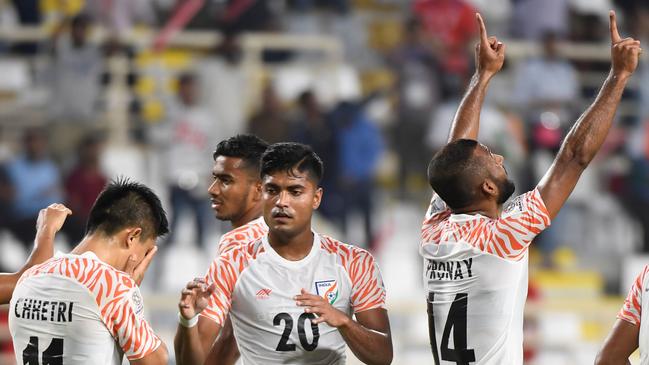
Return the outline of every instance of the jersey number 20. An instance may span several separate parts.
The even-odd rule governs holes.
[[[304,313],[299,316],[297,323],[299,339],[302,346],[306,351],[312,351],[317,348],[319,339],[319,330],[317,324],[310,322],[315,319],[315,315],[311,313]],[[278,313],[273,320],[273,325],[276,326],[280,325],[283,320],[285,323],[285,327],[280,340],[275,351],[296,351],[296,345],[292,343],[289,343],[289,337],[292,331],[293,325],[293,317],[287,313]],[[311,326],[313,337],[311,344],[308,341],[305,330],[305,323],[308,318]]]
[[[468,298],[467,293],[457,293],[452,303],[445,323],[439,351],[438,350],[435,329],[435,319],[433,309],[434,295],[431,291],[428,296],[428,303],[427,303],[429,322],[429,333],[432,349],[434,361],[436,365],[440,365],[440,352],[442,360],[453,362],[459,365],[467,365],[472,362],[476,362],[474,349],[467,349],[467,316]],[[448,345],[451,331],[453,331],[453,337],[454,349],[450,349]]]
[[[63,365],[63,350],[64,340],[60,338],[53,338],[49,346],[42,354],[42,365]],[[39,339],[35,336],[31,336],[27,345],[22,354],[23,361],[23,365],[40,365],[39,360]]]

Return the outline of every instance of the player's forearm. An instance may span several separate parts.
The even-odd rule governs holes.
[[[11,299],[12,295],[14,289],[18,279],[19,279],[20,275],[16,273],[11,274],[0,274],[0,305],[9,303]]]
[[[50,228],[47,228],[37,231],[34,244],[34,248],[28,260],[18,273],[21,275],[26,270],[32,266],[39,264],[49,259],[53,256],[54,245],[54,241],[56,230]]]
[[[593,104],[585,111],[572,128],[565,140],[557,158],[560,161],[573,161],[585,168],[592,160],[604,141],[612,124],[615,114],[625,87],[628,81],[629,75],[619,75],[611,71],[604,83],[601,90]]]
[[[177,365],[201,365],[205,363],[206,355],[203,350],[197,325],[190,328],[185,327],[179,324],[177,327],[177,332],[174,341],[174,348]]]
[[[462,99],[452,124],[448,141],[449,143],[459,139],[470,139],[477,140],[479,129],[480,112],[483,104],[487,89],[491,76],[483,72],[476,72],[473,76],[467,91]]]
[[[393,354],[391,338],[389,334],[369,329],[350,318],[345,325],[338,328],[343,338],[356,357],[364,363],[374,365],[390,364],[392,361]]]

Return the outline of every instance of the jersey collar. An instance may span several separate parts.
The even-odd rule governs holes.
[[[270,245],[268,241],[268,235],[263,236],[262,242],[264,249],[269,255],[270,259],[284,266],[294,268],[302,267],[310,263],[317,254],[320,249],[321,243],[321,239],[318,233],[312,230],[313,234],[313,241],[311,249],[308,255],[301,259],[302,260],[294,261],[288,260],[279,255]]]

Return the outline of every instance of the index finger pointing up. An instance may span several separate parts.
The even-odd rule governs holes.
[[[488,38],[487,33],[484,22],[480,14],[481,13],[476,13],[476,19],[478,23],[481,41],[481,43],[486,44],[488,43]]]
[[[611,38],[612,43],[616,43],[620,41],[622,39],[621,38],[618,32],[616,20],[616,16],[615,12],[612,10],[609,12],[610,24],[609,23]]]

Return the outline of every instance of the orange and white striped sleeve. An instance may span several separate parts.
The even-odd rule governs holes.
[[[373,309],[381,308],[385,309],[386,292],[379,268],[372,255],[364,249],[353,247],[350,253],[351,257],[344,263],[352,283],[351,306],[355,313]]]
[[[157,337],[144,317],[144,312],[143,299],[137,286],[129,278],[117,276],[115,286],[111,293],[110,286],[106,287],[108,295],[103,298],[100,305],[101,315],[107,327],[118,343],[124,353],[129,360],[135,360],[143,358],[158,349],[161,344],[161,340]]]
[[[645,266],[642,272],[637,277],[633,284],[623,305],[617,316],[617,318],[628,322],[634,325],[640,325],[641,311],[642,305],[641,298],[643,290],[644,281],[648,271],[649,271],[649,266]]]
[[[213,294],[208,301],[208,306],[199,314],[213,321],[222,326],[231,307],[232,294],[235,285],[240,273],[243,269],[247,262],[243,248],[235,248],[221,255],[212,262],[205,277],[206,282],[210,285],[214,283],[216,288]]]
[[[523,257],[534,238],[551,224],[550,217],[544,202],[538,189],[534,189],[528,193],[518,196],[505,207],[500,217],[492,224],[490,224],[489,231],[484,240],[477,239],[476,246],[482,250],[500,257],[512,260],[519,260]],[[487,227],[475,227],[475,231],[478,232]]]

